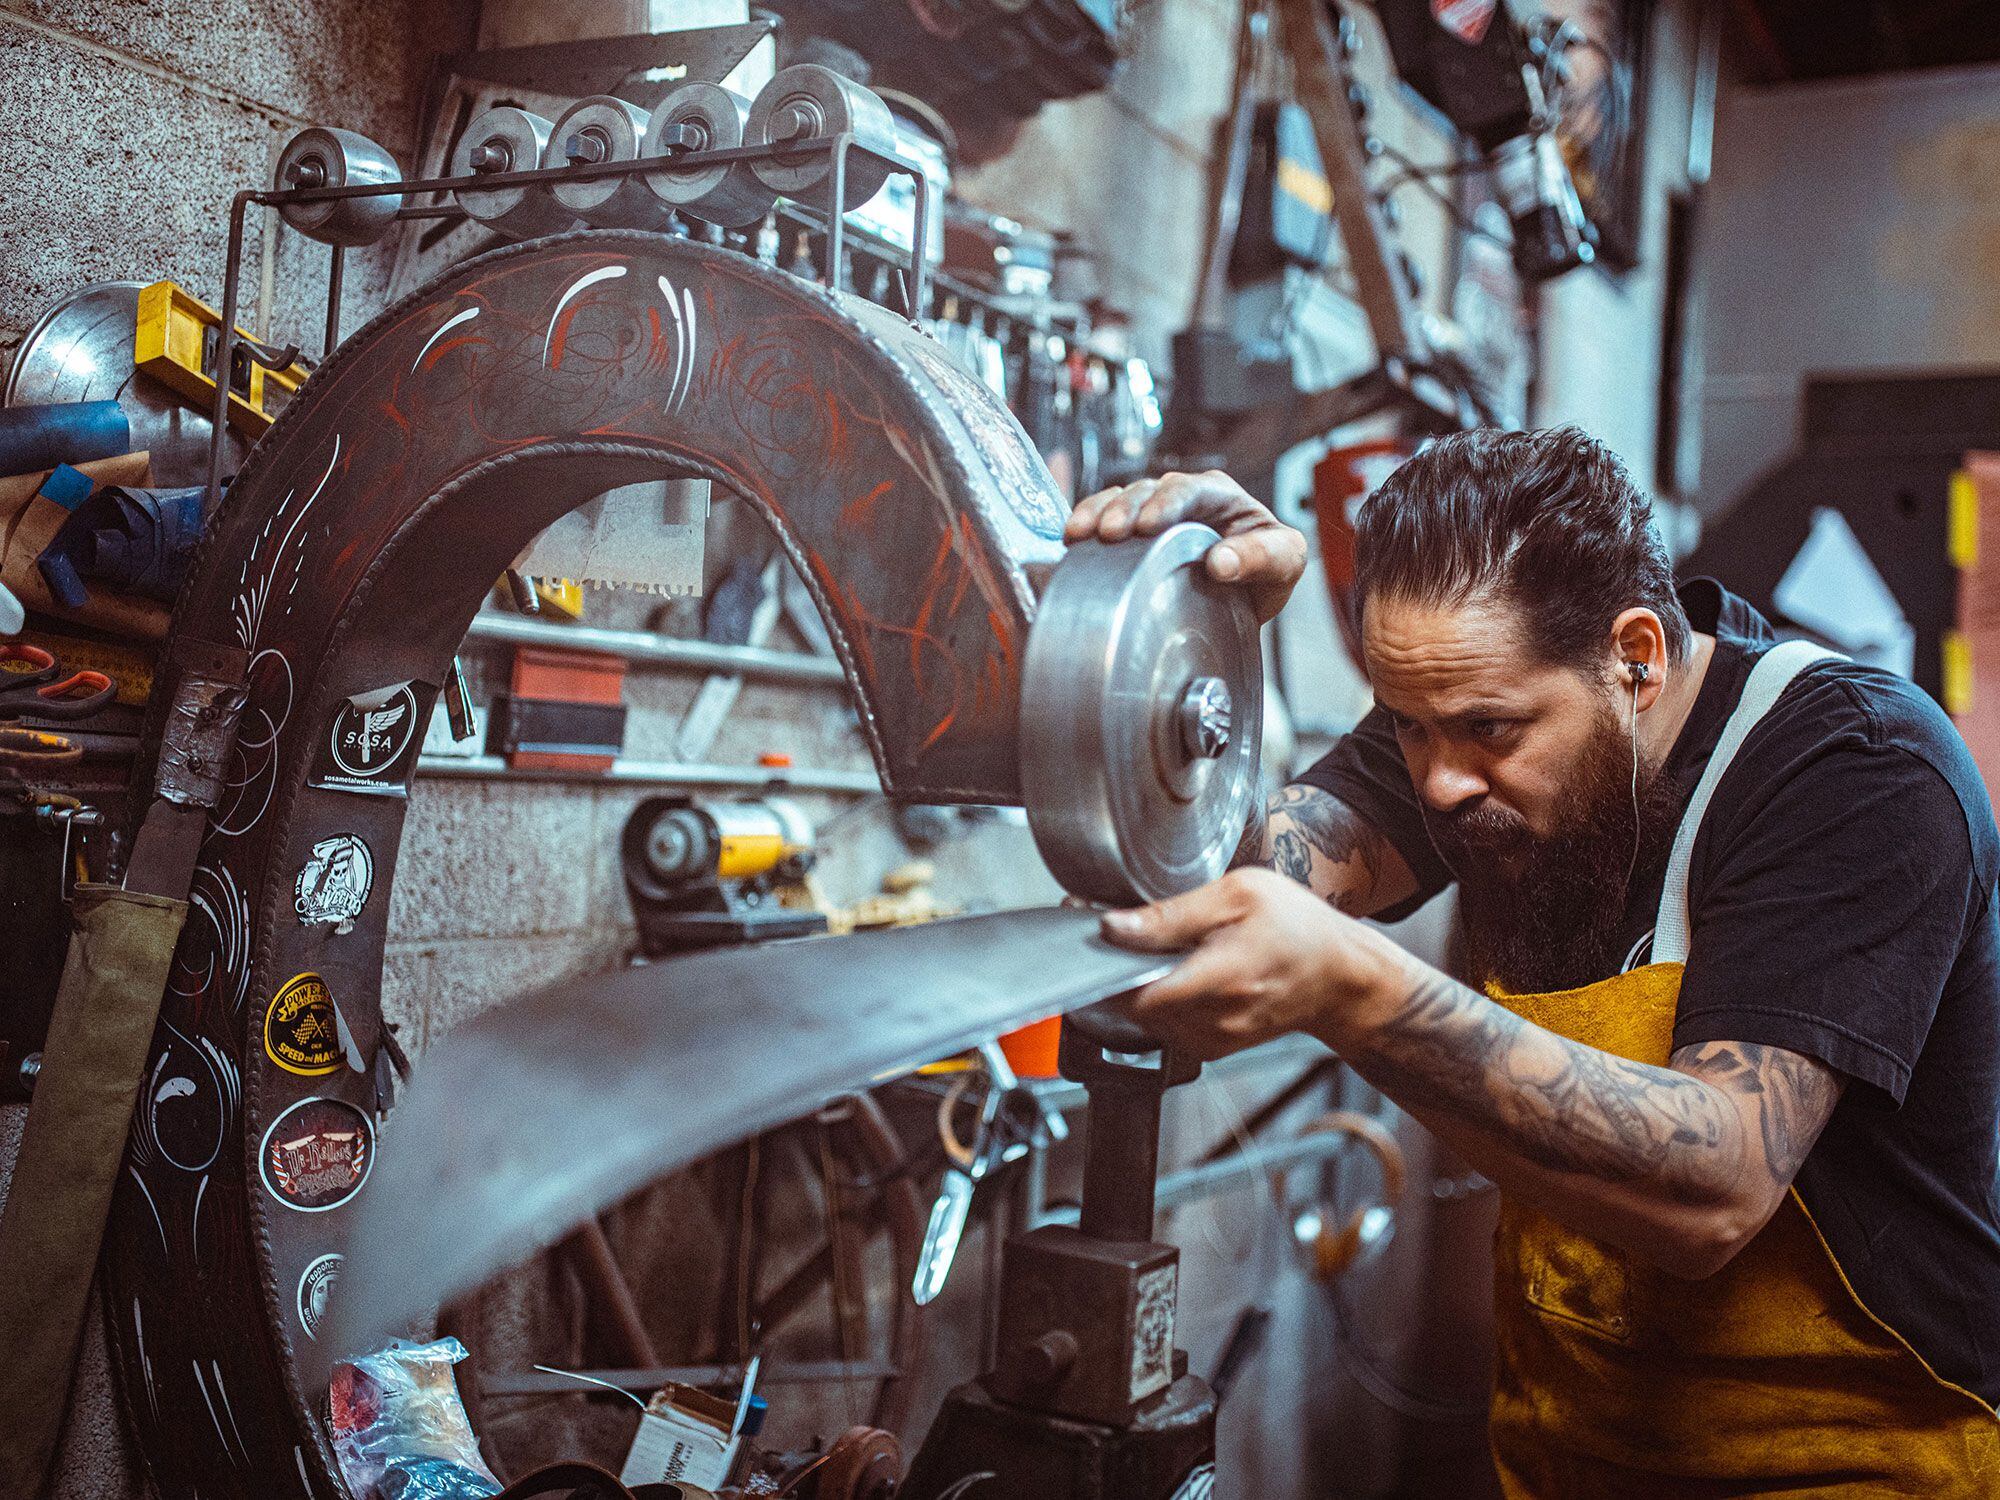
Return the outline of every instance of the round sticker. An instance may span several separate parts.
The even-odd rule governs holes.
[[[311,1097],[289,1107],[267,1130],[260,1147],[260,1169],[265,1188],[284,1205],[302,1212],[325,1212],[346,1203],[362,1187],[372,1166],[372,1131],[366,1116],[359,1108],[336,1099]]]
[[[301,924],[349,924],[362,912],[372,889],[373,859],[366,843],[353,834],[340,834],[316,842],[295,881],[295,909]]]
[[[309,1339],[316,1340],[318,1329],[324,1319],[329,1295],[344,1257],[337,1253],[330,1253],[313,1260],[301,1274],[296,1291],[296,1307],[301,1326]]]
[[[341,1054],[334,1003],[327,985],[317,973],[306,972],[293,977],[274,995],[267,1010],[264,1028],[264,1045],[268,1056],[284,1070],[302,1076],[323,1076],[339,1069]]]
[[[330,739],[330,752],[335,765],[347,775],[363,779],[377,777],[395,765],[418,730],[415,692],[405,684],[374,708],[360,708],[351,699],[343,704],[333,723]]]

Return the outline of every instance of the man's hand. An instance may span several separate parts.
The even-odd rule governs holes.
[[[1111,543],[1135,535],[1154,535],[1181,521],[1206,523],[1226,540],[1209,551],[1205,563],[1212,578],[1244,588],[1261,623],[1278,615],[1304,571],[1307,553],[1302,533],[1278,521],[1271,511],[1219,470],[1195,474],[1175,473],[1097,492],[1077,503],[1064,532],[1068,543],[1093,538]]]
[[[1517,1200],[1680,1276],[1713,1275],[1770,1220],[1841,1095],[1841,1077],[1820,1061],[1778,1048],[1724,1041],[1681,1047],[1665,1067],[1632,1061],[1546,1031],[1420,962],[1378,932],[1330,908],[1302,886],[1267,869],[1243,868],[1200,890],[1134,911],[1105,914],[1108,938],[1147,951],[1190,951],[1180,966],[1136,996],[1132,1014],[1171,1046],[1206,1061],[1298,1030],[1315,1036]]]
[[[1124,946],[1159,952],[1194,950],[1181,966],[1140,993],[1133,1006],[1134,1018],[1185,1055],[1208,1061],[1297,1030],[1316,1034],[1331,1044],[1352,1025],[1365,1023],[1365,997],[1388,988],[1379,982],[1394,962],[1388,941],[1332,908],[1302,885],[1266,869],[1242,868],[1201,889],[1141,909],[1105,914],[1106,936]]]

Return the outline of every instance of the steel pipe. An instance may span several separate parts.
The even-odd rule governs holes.
[[[876,771],[729,765],[664,761],[617,760],[606,770],[548,770],[515,768],[499,755],[461,757],[433,755],[420,757],[416,769],[421,776],[595,783],[606,782],[697,787],[760,789],[778,788],[874,795],[883,789]]]
[[[563,626],[495,613],[475,614],[467,633],[468,639],[486,639],[520,644],[605,652],[635,662],[654,662],[776,681],[846,683],[846,674],[838,660],[828,657],[658,635],[654,633],[578,625]]]
[[[1159,1175],[1154,1195],[1155,1210],[1163,1210],[1208,1197],[1251,1178],[1335,1157],[1358,1143],[1352,1136],[1320,1132],[1287,1141],[1255,1146],[1217,1161]],[[1077,1224],[1080,1210],[1073,1206],[1062,1206],[1037,1216],[1037,1223]]]
[[[635,1369],[587,1368],[575,1372],[593,1382],[631,1392],[651,1392],[668,1383],[696,1386],[739,1385],[747,1370],[741,1364],[707,1364]],[[763,1362],[758,1371],[759,1385],[881,1380],[903,1373],[894,1365],[881,1360],[853,1361]],[[481,1393],[486,1397],[567,1394],[592,1395],[591,1384],[555,1370],[492,1371],[481,1376]]]

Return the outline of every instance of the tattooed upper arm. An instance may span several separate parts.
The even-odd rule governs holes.
[[[1259,863],[1304,884],[1351,915],[1366,917],[1415,893],[1416,881],[1402,857],[1376,829],[1333,794],[1313,786],[1294,784],[1284,787],[1270,803],[1262,820],[1253,820],[1237,858],[1238,864]]]
[[[1839,1100],[1846,1080],[1836,1070],[1816,1059],[1778,1047],[1738,1042],[1709,1042],[1682,1047],[1674,1052],[1669,1066],[1728,1093],[1743,1112],[1754,1112],[1766,1166],[1774,1186],[1788,1188]]]

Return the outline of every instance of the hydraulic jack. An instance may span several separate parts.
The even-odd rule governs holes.
[[[1206,1382],[1188,1373],[1186,1353],[1174,1347],[1179,1251],[1152,1239],[1162,1096],[1168,1088],[1197,1077],[1201,1065],[1175,1056],[1107,1003],[1073,1013],[1063,1021],[1060,1073],[1089,1089],[1087,1154],[1079,1223],[1036,1227],[1007,1244],[1002,1278],[998,1356],[990,1372],[950,1392],[913,1463],[898,1500],[1203,1500],[1213,1487],[1216,1397]]]

